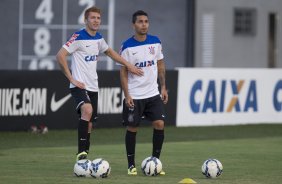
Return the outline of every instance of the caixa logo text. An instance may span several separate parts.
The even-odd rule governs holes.
[[[135,63],[136,68],[137,67],[141,67],[139,68],[144,67],[149,67],[155,65],[155,64],[154,60],[150,61],[146,61],[140,62]]]
[[[86,62],[96,61],[98,56],[97,55],[94,55],[90,56],[85,56],[85,58],[84,58]]]
[[[256,81],[254,80],[247,81],[243,80],[212,80],[206,81],[198,80],[192,85],[189,102],[192,112],[197,113],[206,113],[207,111],[215,113],[218,112],[220,113],[225,112],[247,112],[251,109],[254,113],[258,111],[257,104],[257,96]]]
[[[282,80],[279,80],[276,84],[274,89],[273,96],[273,105],[276,111],[280,112],[281,110],[282,112],[282,97],[281,99],[282,95]],[[280,97],[279,99],[279,95],[280,93]]]

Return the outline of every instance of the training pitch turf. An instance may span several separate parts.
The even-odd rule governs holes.
[[[184,178],[191,178],[200,184],[282,184],[282,125],[246,125],[244,126],[200,127],[182,128],[166,127],[165,132],[165,141],[161,158],[166,175],[165,176],[147,177],[142,174],[140,169],[141,161],[151,153],[151,145],[152,129],[148,127],[141,127],[137,135],[136,160],[138,171],[138,176],[127,176],[127,167],[125,154],[124,137],[124,129],[98,129],[93,132],[91,139],[91,147],[89,157],[92,160],[96,158],[101,157],[109,161],[112,168],[109,178],[104,179],[84,178],[78,178],[73,175],[73,167],[75,162],[76,144],[76,131],[72,130],[56,131],[51,129],[47,135],[39,135],[26,132],[0,132],[0,184],[14,184],[18,183],[25,184],[67,184],[71,183],[80,184],[86,183],[125,184],[175,184]],[[209,158],[215,158],[221,161],[224,167],[222,175],[216,179],[206,179],[201,173],[201,166],[204,160]]]

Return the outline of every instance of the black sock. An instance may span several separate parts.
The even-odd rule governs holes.
[[[133,165],[134,167],[135,165],[135,153],[136,137],[136,132],[131,132],[127,130],[125,138],[126,149],[127,155],[128,164],[128,168]]]
[[[90,143],[90,137],[91,133],[88,132],[87,137],[87,142],[86,140],[87,144],[86,142],[86,147],[85,151],[88,153],[89,153]]]
[[[80,153],[84,151],[86,151],[87,140],[88,128],[88,121],[86,121],[81,119],[79,120],[78,129],[78,153]]]
[[[152,156],[157,157],[155,158],[159,158],[161,153],[163,143],[164,139],[164,130],[160,130],[154,129],[153,134],[153,147]]]

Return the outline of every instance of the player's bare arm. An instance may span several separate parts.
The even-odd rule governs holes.
[[[143,74],[143,73],[142,69],[138,68],[137,67],[133,65],[128,62],[112,49],[110,47],[109,49],[105,51],[106,56],[107,55],[117,62],[127,67],[128,71],[132,73],[133,74],[140,76],[144,75]]]
[[[157,64],[158,68],[158,77],[160,82],[161,90],[161,96],[164,103],[165,105],[168,101],[168,94],[166,89],[165,78],[165,65],[163,60],[158,60]]]
[[[124,66],[122,66],[120,70],[120,75],[121,85],[124,92],[125,98],[125,102],[128,108],[129,107],[134,107],[134,103],[132,98],[129,94],[128,89],[128,71],[126,67]]]
[[[72,76],[68,66],[67,57],[69,54],[66,49],[62,48],[58,51],[58,52],[56,56],[58,62],[60,67],[64,74],[71,83],[76,86],[82,89],[85,89],[85,85],[82,83],[76,80],[74,80]]]

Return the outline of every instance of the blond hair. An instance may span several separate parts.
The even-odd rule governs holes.
[[[101,16],[101,9],[98,8],[94,6],[92,7],[91,7],[85,10],[84,17],[86,20],[88,17],[90,12],[95,12],[100,14]]]

